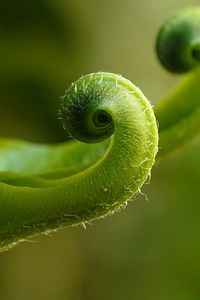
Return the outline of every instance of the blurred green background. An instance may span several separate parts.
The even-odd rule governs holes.
[[[0,255],[0,299],[7,300],[95,300],[125,300],[200,300],[200,145],[198,138],[192,145],[169,157],[153,170],[150,184],[146,184],[142,191],[145,195],[136,196],[135,201],[129,203],[128,208],[115,215],[88,225],[86,230],[81,226],[67,228],[56,233],[51,237],[41,236],[21,244],[9,251]],[[66,135],[57,117],[60,99],[70,82],[76,79],[82,74],[99,71],[108,71],[122,74],[139,86],[154,104],[176,83],[178,77],[167,73],[158,63],[154,51],[155,37],[161,22],[175,9],[199,3],[199,1],[179,0],[154,1],[150,0],[56,0],[9,0],[1,1],[0,18],[0,87],[1,100],[0,121],[0,135],[6,137],[15,137],[37,142],[57,142],[66,140]]]

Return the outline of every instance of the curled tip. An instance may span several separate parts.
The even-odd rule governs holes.
[[[182,10],[180,10],[174,14],[169,17],[164,23],[161,28],[158,34],[156,44],[156,49],[157,55],[162,65],[169,71],[175,73],[183,73],[189,71],[195,67],[200,64],[200,7],[192,7]]]
[[[76,139],[82,142],[91,143],[96,143],[109,137],[114,131],[114,123],[111,114],[105,104],[104,100],[109,97],[111,100],[116,92],[116,86],[108,85],[108,79],[113,78],[115,81],[117,75],[110,73],[97,72],[99,73],[94,73],[83,76],[70,86],[67,90],[61,104],[61,117],[65,130]]]

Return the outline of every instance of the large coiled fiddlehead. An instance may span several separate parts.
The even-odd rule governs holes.
[[[110,214],[124,205],[141,187],[149,175],[157,153],[158,137],[156,120],[151,106],[141,91],[130,82],[119,75],[108,73],[100,72],[81,77],[78,81],[70,86],[62,100],[60,114],[64,127],[75,140],[63,144],[53,145],[40,145],[5,139],[0,141],[0,250],[5,250],[26,238],[35,234],[54,230],[60,227],[92,220]],[[158,154],[160,158],[178,147],[193,137],[199,132],[200,122],[199,89],[200,68],[198,68],[199,56],[199,21],[200,11],[197,7],[179,12],[167,20],[160,31],[157,42],[157,53],[163,65],[168,69],[177,73],[190,70],[180,85],[155,107],[155,113],[159,123],[160,149]]]
[[[157,126],[153,111],[151,106],[140,90],[129,81],[118,75],[107,73],[97,73],[82,77],[68,89],[62,101],[61,116],[65,127],[69,133],[77,139],[89,143],[85,144],[75,141],[64,144],[52,146],[33,145],[19,142],[2,141],[1,154],[2,165],[0,192],[0,243],[1,249],[5,249],[26,237],[36,233],[50,231],[62,226],[89,221],[111,213],[125,204],[140,188],[150,173],[157,150]],[[110,139],[102,142],[101,141],[113,135]],[[97,144],[90,145],[93,141]]]

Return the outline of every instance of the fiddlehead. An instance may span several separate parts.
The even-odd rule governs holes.
[[[159,123],[159,136],[160,144],[159,157],[169,153],[183,145],[199,134],[200,130],[200,88],[199,84],[200,80],[200,7],[192,7],[182,10],[181,10],[169,17],[164,23],[158,35],[156,46],[158,57],[160,61],[167,70],[176,73],[182,73],[189,72],[183,78],[181,82],[156,106],[155,111],[157,119]]]
[[[66,130],[75,138],[89,144],[85,144],[75,141],[60,145],[50,146],[35,145],[17,142],[2,141],[2,157],[0,193],[0,247],[4,250],[28,236],[38,233],[50,231],[66,225],[75,224],[95,219],[111,213],[122,206],[138,191],[149,175],[157,152],[157,127],[153,111],[150,104],[138,88],[129,81],[118,75],[100,72],[82,77],[68,89],[62,101],[61,116]],[[14,157],[13,162],[8,159]]]
[[[165,68],[172,72],[179,73],[183,73],[188,71],[192,69],[200,63],[200,7],[194,7],[181,10],[171,16],[165,21],[160,30],[157,38],[156,47],[157,53],[159,58],[161,62]]]

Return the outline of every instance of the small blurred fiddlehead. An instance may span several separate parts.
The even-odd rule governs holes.
[[[184,73],[190,70],[199,65],[200,61],[200,7],[191,7],[177,12],[170,16],[164,23],[161,28],[157,37],[156,48],[158,56],[160,61],[166,69],[172,72],[177,73]]]

